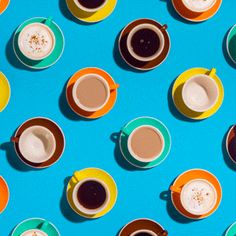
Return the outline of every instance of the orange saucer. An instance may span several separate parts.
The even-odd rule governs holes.
[[[97,68],[85,68],[83,69],[78,71],[72,76],[68,82],[66,90],[66,95],[67,101],[72,110],[77,114],[82,117],[90,119],[95,119],[103,116],[109,112],[114,106],[117,98],[117,89],[111,90],[110,97],[110,98],[105,106],[101,109],[95,112],[88,112],[83,110],[79,107],[76,104],[73,98],[72,93],[73,87],[75,82],[81,77],[87,74],[97,74],[101,76],[105,79],[106,79],[108,83],[111,87],[116,85],[114,81],[110,75],[108,73],[101,69]]]
[[[0,14],[2,14],[7,8],[10,2],[10,0],[0,0]]]
[[[203,215],[199,216],[194,215],[186,211],[183,207],[181,203],[180,196],[180,194],[175,192],[171,192],[171,199],[174,206],[179,213],[188,218],[196,220],[205,218],[209,216],[215,212],[219,206],[222,198],[222,189],[220,184],[217,178],[211,173],[205,170],[201,169],[192,169],[185,172],[178,176],[172,185],[176,187],[182,188],[184,184],[185,184],[191,180],[200,178],[208,180],[215,187],[218,196],[215,207],[208,213]]]
[[[0,213],[2,213],[5,209],[8,203],[10,192],[9,194],[9,189],[7,184],[3,177],[1,175],[0,178]]]
[[[204,21],[209,19],[215,15],[219,9],[222,3],[222,0],[218,0],[212,8],[206,11],[201,13],[197,12],[197,13],[190,10],[183,4],[182,0],[172,0],[172,2],[173,6],[178,14],[185,19],[189,21],[195,22],[199,22]]]

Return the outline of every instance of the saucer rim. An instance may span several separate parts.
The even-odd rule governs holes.
[[[16,147],[15,143],[13,144],[15,152],[17,155],[20,161],[26,165],[34,169],[45,169],[50,167],[57,163],[61,159],[63,154],[65,150],[66,145],[66,141],[65,136],[62,129],[56,122],[49,118],[41,116],[37,116],[39,117],[33,117],[26,120],[20,124],[15,132],[13,138],[17,134],[20,128],[26,123],[32,120],[37,119],[42,119],[47,120],[51,122],[58,127],[62,135],[64,142],[63,150],[62,151],[59,157],[56,161],[49,165],[40,167],[38,166],[34,166],[27,163],[22,159],[21,158],[17,150],[16,151]],[[50,157],[49,161],[51,159]]]
[[[0,15],[2,15],[7,9],[10,3],[10,0],[5,0],[7,1],[7,5],[5,7],[1,12],[0,10]]]
[[[115,2],[113,9],[104,17],[103,17],[98,20],[85,20],[81,18],[72,11],[69,7],[68,1],[74,1],[72,0],[66,0],[66,4],[68,9],[73,16],[78,20],[83,22],[91,24],[98,23],[108,18],[114,11],[117,5],[118,0],[111,0]],[[101,10],[97,10],[100,11],[104,8],[99,9]]]
[[[165,62],[170,52],[172,46],[171,41],[170,34],[169,34],[167,29],[165,31],[168,37],[169,41],[169,46],[168,51],[164,59],[158,64],[153,67],[149,68],[145,68],[137,67],[128,62],[125,58],[122,52],[122,51],[120,43],[123,36],[124,32],[128,26],[129,26],[137,21],[143,20],[147,20],[154,21],[162,25],[161,23],[156,20],[152,18],[139,18],[137,19],[132,21],[125,25],[120,33],[118,41],[118,46],[119,52],[124,62],[129,66],[134,69],[141,71],[150,71],[155,69],[161,65]],[[157,59],[161,54],[160,52],[160,55],[154,59],[145,63],[147,63],[151,62]],[[130,56],[135,59],[132,55]]]
[[[6,108],[8,105],[10,101],[11,95],[11,86],[9,81],[5,74],[1,71],[0,72],[0,80],[3,78],[7,84],[7,89],[9,93],[6,104],[0,109],[0,112],[3,112]]]
[[[225,236],[227,236],[232,228],[233,227],[236,225],[236,222],[233,222],[228,228],[226,232],[225,231]]]
[[[8,205],[10,198],[10,189],[8,184],[5,178],[1,175],[0,174],[0,179],[2,179],[5,185],[6,185],[8,197],[7,201],[4,208],[0,211],[0,214],[2,214],[6,209]]]
[[[170,185],[175,185],[175,184],[179,178],[183,176],[185,174],[189,172],[199,170],[205,172],[206,172],[214,177],[217,181],[219,185],[221,192],[221,197],[219,202],[217,206],[212,212],[212,213],[205,214],[200,216],[196,216],[196,218],[187,216],[182,212],[179,210],[175,203],[173,199],[173,193],[170,189],[169,191],[171,192],[171,201],[174,207],[177,211],[178,212],[183,216],[189,219],[194,220],[199,220],[207,218],[216,212],[219,207],[220,206],[222,201],[223,195],[222,187],[220,182],[216,176],[217,175],[215,175],[209,171],[201,168],[194,168],[187,170],[183,172],[175,178],[174,182]]]
[[[170,142],[170,146],[166,155],[162,160],[153,165],[147,167],[143,166],[143,167],[140,166],[135,164],[128,160],[123,151],[121,143],[122,139],[122,131],[120,132],[119,141],[119,147],[122,155],[127,162],[133,166],[140,169],[150,169],[155,167],[159,165],[166,160],[166,159],[170,153],[172,145],[172,140],[171,135],[168,128],[167,127],[163,122],[158,119],[155,118],[150,116],[141,116],[136,118],[135,118],[128,122],[124,127],[126,127],[130,124],[136,120],[144,118],[145,119],[150,119],[155,120],[161,124],[166,130],[167,131]],[[159,156],[156,160],[149,162],[149,164],[154,162],[154,161],[158,160]]]
[[[227,153],[229,157],[234,164],[236,164],[236,162],[230,154],[228,146],[229,137],[234,127],[236,127],[236,125],[232,125],[229,129],[227,133],[226,142],[225,141],[226,149]]]
[[[14,228],[12,234],[11,232],[11,236],[17,236],[15,235],[14,235],[16,230],[17,230],[17,228],[26,222],[31,221],[37,221],[35,220],[40,221],[45,221],[43,222],[47,221],[46,219],[42,218],[35,217],[31,217],[31,218],[26,219],[17,224]],[[50,221],[47,222],[54,228],[58,235],[56,236],[60,236],[60,233],[56,226]]]
[[[52,66],[58,62],[62,56],[64,52],[65,46],[65,38],[63,32],[57,23],[53,20],[52,21],[53,24],[57,27],[60,32],[62,36],[62,40],[63,44],[62,50],[60,54],[57,59],[50,64],[46,66],[38,67],[33,66],[29,65],[22,61],[19,55],[17,54],[14,43],[15,43],[16,38],[16,34],[17,34],[20,27],[27,22],[36,19],[34,20],[39,19],[46,20],[47,18],[48,17],[43,17],[37,16],[39,17],[33,17],[26,20],[19,25],[15,31],[12,42],[12,45],[14,53],[18,60],[25,66],[32,69],[37,70],[42,70],[48,68]],[[47,57],[42,60],[42,61],[47,58]],[[52,52],[55,50],[55,47],[54,49]],[[49,54],[48,58],[50,56]]]
[[[234,59],[233,58],[231,55],[229,48],[229,38],[232,32],[236,27],[236,24],[234,24],[230,29],[230,30],[227,35],[226,42],[226,47],[228,55],[234,64],[236,64],[236,60]],[[236,33],[235,34],[236,36]]]

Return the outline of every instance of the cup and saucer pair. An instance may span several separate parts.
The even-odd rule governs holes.
[[[118,193],[117,187],[115,182],[111,175],[101,169],[95,168],[87,168],[79,171],[76,171],[72,177],[69,181],[66,192],[67,196],[67,200],[70,206],[75,213],[85,218],[94,219],[99,218],[107,214],[114,206],[116,202]]]
[[[234,25],[229,32],[226,40],[226,46],[228,54],[231,60],[236,64],[236,25]]]
[[[197,1],[191,0],[172,0],[172,3],[174,8],[179,15],[186,20],[194,22],[201,22],[209,19],[215,15],[219,9],[222,3],[222,0],[201,0]]]
[[[16,31],[14,35],[13,42],[13,48],[16,56],[22,64],[32,69],[44,69],[49,67],[55,64],[60,58],[64,50],[64,36],[61,30],[57,24],[53,21],[51,17],[47,18],[41,17],[36,17],[27,20],[20,25]]]
[[[221,202],[222,196],[222,189],[220,184],[217,178],[211,173],[205,170],[201,169],[192,169],[185,172],[178,176],[174,182],[170,187],[171,195],[171,199],[174,206],[178,212],[182,215],[187,218],[196,220],[203,219],[209,216],[215,212],[218,208]]]
[[[10,0],[1,0],[0,3],[0,14],[2,14],[7,8],[10,2]]]
[[[1,195],[0,200],[0,214],[3,213],[3,212],[6,208],[8,204],[10,196],[10,193],[8,185],[5,179],[1,176],[0,177],[0,197]]]
[[[59,160],[63,153],[65,146],[65,138],[63,133],[60,127],[53,121],[47,118],[41,117],[36,117],[28,120],[21,124],[11,139],[14,144],[15,151],[20,160],[25,164],[33,168],[39,169],[46,168],[53,165]]]
[[[138,70],[145,71],[153,69],[160,65],[167,57],[169,53],[170,47],[170,39],[169,35],[167,31],[167,25],[163,25],[158,22],[154,20],[145,18],[136,20],[128,24],[122,31],[120,35],[118,43],[119,51],[124,61],[130,66]]]
[[[168,234],[168,232],[158,223],[157,222],[150,219],[144,218],[139,218],[141,219],[137,219],[130,222],[122,228],[119,234],[119,236],[130,236],[141,235],[160,236],[167,236]]]
[[[221,106],[224,98],[224,89],[220,79],[217,75],[214,68],[210,70],[203,68],[193,68],[184,72],[178,77],[174,83],[172,90],[172,98],[175,105],[179,112],[183,115],[191,119],[198,120],[205,119],[211,116],[216,113]]]
[[[234,222],[228,229],[225,234],[225,236],[235,236],[236,234],[236,222]]]
[[[85,118],[90,119],[96,119],[101,117],[107,114],[114,106],[116,102],[119,85],[115,83],[112,77],[108,73],[101,69],[97,68],[84,68],[84,69],[77,71],[69,80],[67,84],[66,93],[67,102],[73,111],[78,115]]]
[[[0,73],[0,112],[2,112],[6,107],[10,99],[11,93],[10,85],[8,80],[6,76],[1,72]]]
[[[38,218],[31,218],[23,221],[16,226],[11,235],[12,236],[60,236],[60,234],[57,228],[50,222],[44,219]]]
[[[138,168],[151,168],[156,166],[162,163],[166,158],[170,151],[171,145],[171,139],[170,134],[166,126],[160,121],[154,118],[150,117],[140,117],[131,121],[122,128],[120,133],[119,144],[121,152],[124,158],[132,165]]]
[[[117,0],[100,0],[96,1],[76,0],[66,0],[67,7],[74,17],[81,21],[89,23],[94,23],[99,22],[105,19],[109,16],[111,15],[115,8],[117,3]]]

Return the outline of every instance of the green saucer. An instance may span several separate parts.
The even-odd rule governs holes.
[[[236,25],[234,25],[231,29],[227,37],[227,51],[229,56],[234,63],[236,63]]]
[[[60,234],[56,228],[53,224],[43,219],[37,218],[32,218],[24,221],[17,225],[13,232],[12,232],[11,236],[19,236],[25,232],[26,231],[33,229],[37,229],[41,230],[47,234],[49,236],[60,236]]]
[[[236,234],[236,222],[232,224],[227,231],[226,230],[225,236],[235,236]]]
[[[164,148],[160,156],[155,160],[147,163],[141,162],[135,159],[130,153],[128,149],[128,138],[130,136],[121,131],[120,140],[120,149],[122,153],[122,154],[127,161],[134,166],[140,168],[151,168],[158,165],[165,160],[170,151],[171,145],[171,139],[170,134],[168,130],[164,124],[158,120],[154,118],[148,117],[140,117],[131,121],[124,127],[126,131],[126,133],[130,134],[133,130],[140,126],[145,125],[153,126],[154,127],[160,131],[163,136],[165,144]]]
[[[49,56],[44,59],[40,60],[32,60],[24,56],[20,50],[18,44],[18,39],[19,35],[23,28],[29,24],[34,23],[45,23],[45,22],[47,18],[41,17],[35,17],[37,18],[32,18],[28,20],[27,20],[20,25],[16,31],[13,40],[13,48],[16,55],[19,60],[26,66],[35,69],[43,69],[51,66],[57,62],[60,58],[63,52],[64,48],[64,37],[62,32],[58,25],[53,21],[52,21],[50,25],[47,25],[53,32],[55,36],[56,42],[55,47],[53,51]]]

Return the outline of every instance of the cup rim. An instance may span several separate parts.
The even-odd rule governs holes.
[[[56,42],[56,38],[54,33],[50,27],[44,23],[38,22],[32,22],[34,23],[30,23],[25,26],[24,27],[20,32],[18,38],[18,46],[21,53],[26,57],[31,60],[35,61],[39,61],[44,59],[50,56],[54,50],[55,48]],[[25,53],[22,49],[21,44],[21,37],[25,29],[33,25],[43,25],[43,27],[47,28],[47,29],[50,33],[53,39],[53,46],[48,54],[44,56],[40,57],[36,59],[36,58],[31,57]]]
[[[76,6],[80,9],[86,12],[90,12],[93,13],[91,12],[96,12],[103,8],[108,2],[108,0],[105,0],[104,3],[96,8],[88,8],[79,3],[79,1],[77,0],[73,0]]]
[[[164,48],[165,40],[163,34],[163,32],[159,28],[154,25],[150,23],[143,23],[139,24],[130,30],[130,31],[127,38],[127,48],[132,57],[136,59],[137,60],[145,62],[151,61],[157,58],[162,52]],[[148,28],[152,30],[157,34],[159,39],[160,39],[160,46],[156,53],[153,55],[149,57],[143,57],[138,55],[132,50],[130,49],[132,48],[131,43],[132,38],[135,33],[141,29],[143,29],[144,28]]]
[[[141,125],[137,127],[129,134],[128,141],[127,146],[128,144],[128,149],[131,155],[132,156],[137,160],[144,163],[148,163],[153,161],[159,158],[163,152],[165,145],[165,140],[162,133],[155,127],[151,125]],[[137,130],[141,128],[144,128],[142,127],[147,127],[152,129],[155,130],[156,134],[157,132],[162,141],[162,148],[159,154],[153,158],[147,158],[145,159],[141,158],[135,154],[131,148],[131,141],[132,137]]]
[[[215,106],[219,98],[220,93],[219,88],[216,82],[211,76],[204,74],[196,74],[198,75],[194,75],[188,79],[187,80],[184,84],[182,90],[182,98],[185,105],[191,110],[195,112],[205,112],[209,110]],[[217,95],[216,98],[212,104],[205,109],[195,108],[189,104],[187,100],[185,90],[186,92],[188,85],[195,79],[199,77],[204,77],[210,81],[211,81],[212,85],[213,86],[215,87],[217,91]]]
[[[91,112],[95,112],[102,109],[102,108],[106,105],[110,98],[110,87],[106,79],[100,75],[95,73],[89,73],[84,75],[80,77],[79,77],[73,85],[72,92],[72,96],[74,101],[76,105],[84,111]],[[104,85],[107,91],[107,96],[105,101],[101,106],[94,108],[89,108],[80,103],[79,101],[76,97],[76,90],[80,83],[88,77],[92,75],[93,76],[94,76],[101,81]]]
[[[134,236],[138,233],[144,233],[142,232],[147,233],[152,234],[149,236],[159,236],[155,234],[157,233],[155,233],[151,230],[147,229],[139,229],[135,231],[130,234],[130,236]]]
[[[19,137],[19,143],[18,141],[19,150],[22,156],[24,156],[25,159],[31,162],[36,164],[41,163],[43,163],[47,161],[54,155],[56,148],[56,141],[55,136],[52,131],[47,128],[43,126],[37,125],[33,125],[29,127],[24,130]],[[31,129],[36,128],[36,127],[46,131],[52,136],[53,140],[53,148],[50,154],[51,155],[48,155],[46,159],[43,161],[37,162],[39,161],[33,161],[24,155],[23,154],[21,144],[22,136],[26,134],[28,131],[29,133]]]
[[[73,187],[72,200],[76,208],[83,213],[87,215],[94,215],[99,213],[103,211],[107,206],[110,200],[110,192],[109,188],[106,183],[98,178],[94,177],[89,177],[91,178],[86,178],[76,183],[74,189]],[[81,205],[77,199],[76,194],[81,185],[86,182],[91,180],[95,181],[101,184],[104,188],[106,192],[106,198],[105,202],[101,205],[101,207],[94,209],[89,209],[85,208],[82,204]]]
[[[193,179],[186,182],[181,189],[180,196],[181,205],[182,205],[185,210],[191,214],[195,215],[196,216],[203,215],[207,214],[213,210],[217,202],[218,194],[215,187],[211,182],[206,179],[198,178],[194,179]],[[196,181],[201,181],[205,182],[211,186],[214,191],[216,198],[215,197],[214,203],[210,209],[204,212],[202,212],[199,214],[197,213],[192,211],[192,213],[188,208],[187,209],[183,203],[183,191],[187,186],[188,185]]]
[[[29,232],[32,231],[40,231],[38,232],[43,233],[43,236],[47,236],[47,232],[46,234],[43,230],[35,228],[34,228],[33,229],[29,229],[20,234],[19,236],[24,236],[24,234]]]
[[[214,1],[209,7],[204,9],[205,10],[197,10],[190,7],[186,4],[185,0],[182,0],[183,3],[185,7],[189,10],[193,12],[200,13],[206,12],[207,11],[214,7],[215,3],[216,5],[217,0],[214,0]]]

